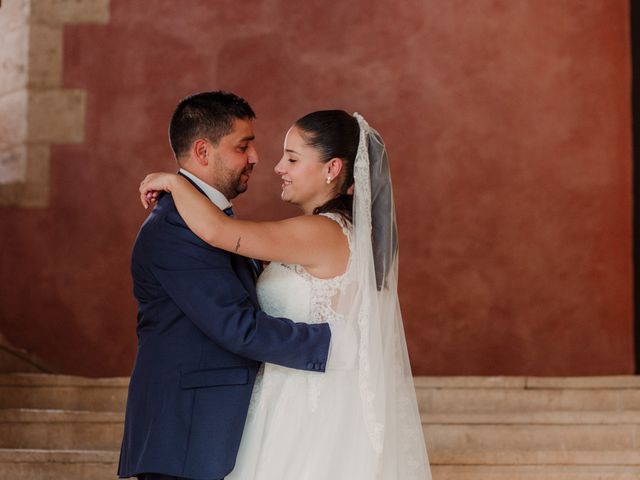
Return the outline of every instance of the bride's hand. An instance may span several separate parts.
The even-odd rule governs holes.
[[[140,194],[140,199],[143,206],[146,210],[157,202],[159,196],[162,191],[170,192],[173,183],[178,175],[176,174],[160,172],[156,172],[146,176],[140,184],[139,190]]]

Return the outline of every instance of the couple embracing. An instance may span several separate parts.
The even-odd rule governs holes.
[[[431,479],[415,396],[397,295],[397,231],[389,167],[382,137],[359,115],[337,110],[312,112],[296,121],[286,134],[283,155],[274,170],[282,179],[282,200],[298,206],[305,215],[281,221],[257,222],[236,219],[229,201],[245,191],[258,158],[253,142],[254,112],[245,100],[227,92],[205,92],[182,99],[172,117],[168,135],[180,169],[179,174],[157,173],[146,176],[139,188],[143,205],[154,207],[138,234],[132,257],[133,292],[138,302],[137,330],[138,352],[131,377],[118,476],[152,480],[187,479],[210,480],[421,480]]]

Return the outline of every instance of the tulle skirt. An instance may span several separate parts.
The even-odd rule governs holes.
[[[256,383],[235,468],[225,480],[371,480],[375,478],[378,458],[369,439],[362,414],[361,401],[356,370],[321,373],[298,371],[266,363]]]

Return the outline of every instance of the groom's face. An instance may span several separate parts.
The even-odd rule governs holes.
[[[247,190],[250,177],[254,166],[258,161],[258,156],[254,144],[253,120],[235,119],[232,131],[220,139],[218,145],[213,147],[212,160],[210,164],[211,174],[214,179],[213,186],[230,199],[234,198]]]

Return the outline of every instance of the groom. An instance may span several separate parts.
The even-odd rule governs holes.
[[[130,382],[118,476],[122,478],[135,476],[145,480],[191,479],[220,480],[233,469],[257,371],[263,361],[303,370],[325,371],[332,332],[327,324],[310,325],[272,317],[259,310],[255,287],[256,268],[249,259],[211,247],[192,233],[179,215],[170,194],[164,194],[139,231],[132,254],[132,270],[134,294],[138,302],[137,326],[138,350]],[[255,114],[243,99],[226,92],[205,92],[188,97],[180,102],[172,117],[169,131],[170,141],[182,174],[217,206],[232,216],[230,200],[245,191],[253,168],[258,159],[254,145],[253,121]]]

